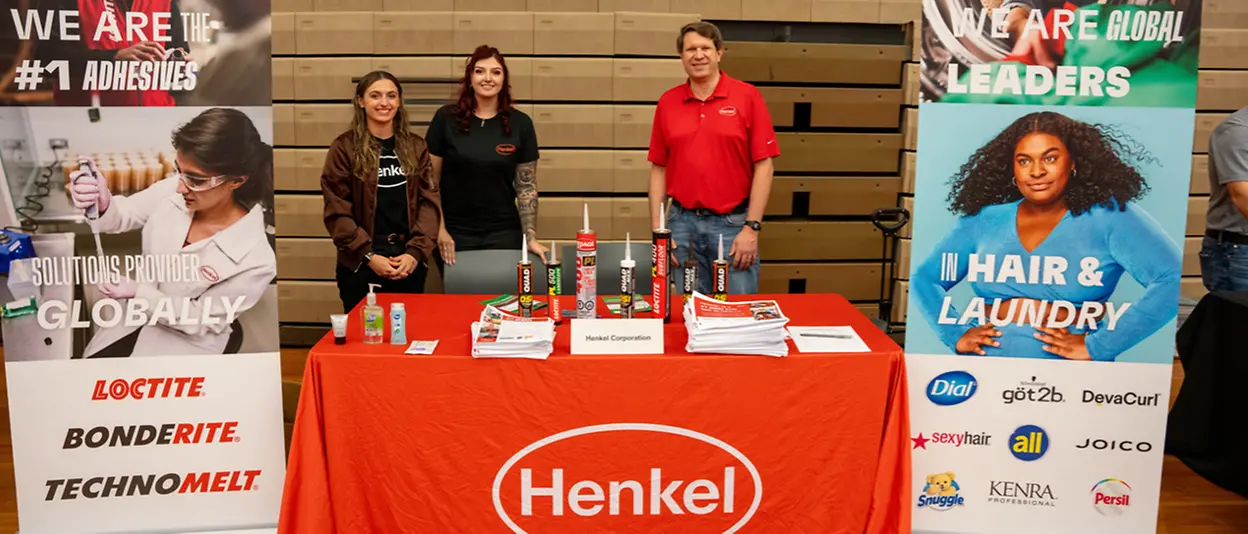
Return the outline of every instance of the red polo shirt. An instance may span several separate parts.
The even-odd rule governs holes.
[[[727,213],[749,198],[754,162],[780,154],[770,116],[759,90],[750,84],[731,78],[721,71],[719,80],[712,95],[705,101],[697,100],[688,82],[667,91],[660,97],[655,114],[649,151],[649,162],[666,167],[666,194],[687,209],[706,208],[719,213]]]

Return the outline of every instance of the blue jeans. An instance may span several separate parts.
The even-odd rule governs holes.
[[[757,258],[747,270],[740,270],[731,265],[733,260],[729,254],[733,242],[742,229],[748,215],[744,213],[725,215],[709,215],[701,216],[672,203],[667,214],[667,225],[677,246],[674,256],[682,264],[671,268],[676,294],[681,294],[684,286],[683,266],[691,251],[698,264],[698,291],[709,296],[713,290],[713,262],[717,259],[719,235],[723,236],[725,260],[729,262],[728,294],[754,294],[758,292],[759,264]]]
[[[1206,236],[1202,242],[1202,249],[1199,254],[1201,266],[1203,283],[1209,291],[1248,291],[1248,246],[1219,240]]]

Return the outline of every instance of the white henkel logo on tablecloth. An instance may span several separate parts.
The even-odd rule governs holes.
[[[605,529],[623,528],[658,521],[688,525],[691,532],[737,532],[753,517],[762,499],[762,482],[757,467],[738,450],[713,436],[679,427],[644,423],[618,423],[583,427],[554,434],[530,444],[509,458],[497,472],[492,488],[493,504],[501,520],[515,533],[563,531],[574,523],[583,529],[589,520]]]

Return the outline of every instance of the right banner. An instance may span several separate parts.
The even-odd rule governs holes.
[[[910,389],[915,533],[1154,533],[1156,528],[1190,182],[1199,52],[1200,2],[1193,0],[924,0],[919,131],[906,345]]]

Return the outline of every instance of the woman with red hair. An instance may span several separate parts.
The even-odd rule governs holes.
[[[538,207],[536,173],[539,149],[533,122],[529,116],[513,107],[506,61],[496,48],[483,45],[476,49],[466,63],[457,101],[438,110],[430,123],[426,137],[435,179],[441,182],[443,216],[437,243],[443,262],[454,264],[456,251],[516,248],[523,235],[529,250],[545,260],[546,249],[537,240],[536,222]]]

